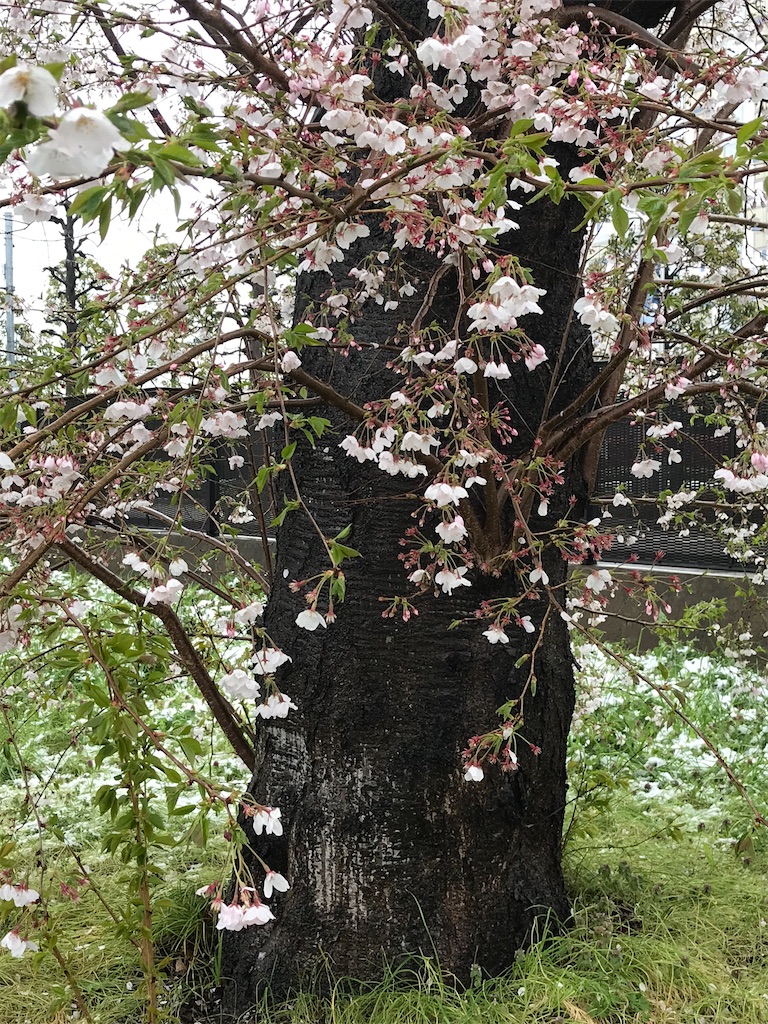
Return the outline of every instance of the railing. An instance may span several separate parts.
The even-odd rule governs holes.
[[[652,451],[653,442],[645,437],[650,423],[655,421],[626,419],[612,426],[607,433],[601,454],[596,491],[598,497],[610,499],[619,488],[631,499],[636,499],[634,506],[607,506],[613,517],[611,525],[621,536],[638,538],[633,544],[615,542],[607,557],[612,561],[623,561],[634,555],[641,564],[652,564],[663,551],[662,565],[742,571],[746,566],[725,553],[722,542],[708,526],[714,523],[714,512],[697,513],[698,526],[692,525],[687,535],[672,527],[666,530],[656,522],[664,509],[652,502],[656,496],[665,491],[697,490],[713,485],[713,472],[737,454],[736,435],[733,428],[721,436],[713,437],[713,429],[699,418],[692,424],[690,415],[682,407],[671,405],[665,409],[666,419],[680,421],[684,425],[678,436],[667,441],[669,447],[680,451],[680,463],[668,464],[666,450],[658,455]],[[643,440],[650,456],[661,461],[660,469],[649,478],[636,478],[629,474]]]

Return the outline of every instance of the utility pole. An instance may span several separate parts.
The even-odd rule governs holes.
[[[5,226],[5,281],[6,303],[6,358],[8,363],[12,365],[16,363],[16,342],[13,303],[14,286],[13,281],[13,221],[11,212],[5,212],[4,216]]]

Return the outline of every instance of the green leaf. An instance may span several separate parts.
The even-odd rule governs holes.
[[[281,526],[285,518],[289,512],[297,510],[300,506],[299,501],[295,500],[290,501],[286,500],[284,509],[273,519],[271,526],[276,527]]]
[[[17,411],[16,406],[12,403],[8,402],[0,410],[0,425],[5,433],[14,430],[17,422]]]
[[[156,155],[154,155],[151,161],[157,175],[162,183],[169,186],[173,185],[176,177],[174,169],[167,161]]]
[[[675,686],[670,686],[669,689],[674,695],[680,704],[682,708],[685,708],[687,703],[687,699],[686,695],[679,687]]]
[[[329,541],[329,547],[334,567],[338,567],[343,562],[345,558],[349,558],[360,557],[360,552],[354,549],[338,543],[334,541]]]
[[[668,203],[666,199],[653,193],[649,194],[644,194],[638,199],[637,208],[648,216],[649,220],[648,232],[651,237],[656,228],[666,213],[668,207]]]
[[[184,141],[208,152],[222,152],[221,148],[219,144],[219,137],[213,127],[203,123],[199,123],[183,136]]]
[[[43,64],[43,68],[49,72],[56,80],[58,82],[60,82],[63,73],[66,67],[66,62],[58,61]]]
[[[158,157],[165,161],[173,161],[197,167],[201,165],[199,158],[186,147],[175,141],[172,141],[165,144],[159,150],[154,147],[150,147],[150,157],[155,161]]]
[[[27,420],[32,426],[36,426],[37,422],[37,412],[30,404],[23,402],[19,404]]]
[[[751,833],[747,832],[741,836],[734,846],[734,852],[736,856],[742,856],[753,857],[755,852],[753,840]]]
[[[0,847],[0,865],[6,866],[12,864],[11,855],[15,849],[16,845],[15,841],[9,841],[4,843]]]
[[[737,133],[736,138],[737,148],[742,148],[762,127],[764,118],[759,116],[741,126]]]
[[[147,129],[141,122],[134,118],[129,118],[122,114],[111,113],[106,115],[111,122],[118,130],[125,137],[132,142],[150,139],[152,137]]]
[[[597,187],[603,190],[606,184],[605,180],[593,175],[585,178],[579,178],[577,184],[581,186],[592,187],[592,188]]]
[[[506,192],[507,168],[503,162],[499,162],[493,169],[488,176],[485,192],[478,206],[478,213],[490,206],[499,207],[505,203],[508,197]]]
[[[691,224],[700,211],[700,204],[695,203],[685,206],[680,213],[678,223],[678,232],[682,235],[686,234]]]
[[[290,347],[300,350],[305,346],[318,346],[324,343],[314,336],[315,328],[313,325],[302,322],[297,324],[285,332],[284,337],[285,344]]]
[[[316,436],[321,437],[325,431],[330,425],[330,421],[321,417],[311,416],[307,418],[307,422]]]
[[[534,124],[534,119],[530,118],[522,118],[510,126],[508,130],[508,138],[514,138],[517,136],[525,134]]]
[[[595,219],[606,198],[606,194],[602,194],[596,197],[586,195],[582,193],[577,193],[578,198],[586,208],[585,216],[573,230],[577,231],[584,227],[591,220]]]
[[[126,93],[111,107],[106,112],[107,116],[114,114],[122,114],[126,112],[146,106],[153,102],[153,98],[149,92],[143,91],[131,91]]]
[[[128,215],[130,220],[133,220],[142,204],[146,194],[145,186],[141,186],[130,190],[128,202]]]
[[[99,232],[101,241],[105,240],[110,226],[112,205],[110,197],[107,197],[102,205],[99,215]]]
[[[340,603],[344,601],[346,592],[346,581],[343,573],[339,572],[337,576],[332,577],[330,581],[330,591],[332,600]]]
[[[726,195],[727,204],[729,209],[732,214],[737,215],[742,212],[743,204],[743,196],[741,192],[738,188],[731,188],[727,190]]]
[[[198,740],[189,734],[176,736],[176,740],[183,751],[186,758],[191,761],[202,755],[202,747]]]
[[[39,130],[28,127],[22,128],[15,128],[6,134],[3,141],[0,144],[0,164],[2,164],[14,150],[22,148],[28,144],[37,140],[40,134]]]
[[[614,204],[612,211],[612,223],[614,228],[619,236],[625,238],[629,225],[629,217],[620,200]]]
[[[85,223],[99,215],[102,203],[110,190],[108,186],[94,186],[78,194],[69,207],[68,214],[72,217],[80,217]]]
[[[272,472],[272,466],[264,465],[260,467],[257,473],[256,480],[256,485],[258,493],[261,494],[269,479]]]

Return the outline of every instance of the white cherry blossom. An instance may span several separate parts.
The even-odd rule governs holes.
[[[44,68],[22,64],[18,64],[0,74],[0,107],[6,108],[15,103],[25,103],[30,114],[37,117],[49,117],[55,112],[58,104],[58,83],[51,73]]]
[[[413,431],[407,431],[402,438],[400,445],[400,449],[404,451],[415,451],[429,455],[432,447],[439,448],[441,442],[432,435],[423,435]]]
[[[114,151],[128,148],[128,143],[107,117],[100,112],[85,106],[68,111],[62,118],[58,127],[49,131],[49,141],[43,142],[27,154],[26,164],[31,173],[39,177],[46,174],[57,180],[74,177],[97,177],[104,171],[112,159]]]
[[[617,318],[607,310],[599,306],[596,301],[585,296],[576,301],[573,308],[579,318],[580,322],[591,328],[595,334],[607,336],[613,335],[618,329],[619,325]]]
[[[661,464],[659,460],[647,458],[633,464],[629,473],[638,478],[649,478],[660,469]]]
[[[240,699],[256,699],[260,693],[260,686],[253,674],[240,669],[235,669],[221,677],[220,686],[232,697]]]
[[[32,904],[38,901],[40,897],[40,893],[24,884],[14,885],[5,882],[0,888],[0,901],[4,901],[13,902],[16,907],[24,907]]]
[[[258,704],[254,710],[255,715],[264,719],[282,719],[287,718],[290,710],[297,710],[297,705],[293,703],[288,695],[272,693],[267,697],[266,701]]]
[[[176,602],[183,592],[184,586],[182,582],[177,579],[171,578],[165,584],[161,584],[149,590],[146,595],[144,605],[172,604]]]
[[[0,941],[0,947],[7,949],[13,958],[21,958],[26,951],[36,952],[38,949],[38,944],[26,938],[22,938],[17,929],[7,933]]]
[[[493,623],[488,629],[483,632],[483,634],[492,645],[501,644],[505,645],[509,643],[509,638],[502,627],[497,623]]]
[[[585,587],[595,593],[600,593],[611,583],[612,579],[610,572],[604,569],[594,569],[588,576],[585,582]]]
[[[253,818],[253,825],[255,834],[260,835],[264,832],[268,835],[272,834],[280,837],[283,833],[283,826],[281,820],[281,812],[279,808],[269,807],[258,810]]]
[[[263,886],[264,895],[267,899],[271,898],[273,892],[287,892],[290,888],[289,883],[281,873],[269,870],[266,875]]]
[[[458,514],[452,521],[444,521],[437,525],[436,531],[445,544],[458,543],[468,537],[468,532],[465,526],[463,518]]]
[[[265,604],[261,601],[255,601],[240,609],[234,613],[233,618],[234,622],[241,625],[250,625],[263,614]]]
[[[525,358],[525,364],[529,371],[532,371],[543,362],[547,361],[548,357],[544,348],[539,344],[533,344]]]
[[[257,674],[262,675],[269,675],[273,673],[282,665],[292,660],[290,656],[286,655],[283,651],[273,647],[266,647],[256,651],[254,655],[254,669]]]
[[[458,505],[461,499],[468,497],[468,493],[465,488],[459,485],[453,485],[443,482],[436,482],[425,489],[424,496],[427,501],[434,501],[438,507],[443,507],[449,504]]]
[[[462,586],[471,586],[471,582],[464,578],[468,570],[466,566],[460,566],[454,570],[444,569],[435,574],[435,583],[442,588],[442,592],[450,595],[455,588]]]
[[[218,930],[241,931],[246,925],[244,917],[244,908],[237,904],[226,905],[222,904],[219,908],[217,924],[216,926]]]
[[[49,196],[37,193],[25,193],[17,209],[23,221],[28,224],[49,221],[56,211],[56,202]]]
[[[283,373],[288,373],[300,368],[302,364],[301,360],[295,351],[287,351],[282,357],[280,361],[280,367]]]
[[[498,363],[491,361],[486,364],[483,375],[487,378],[499,379],[500,380],[509,379],[512,375],[506,362],[502,361]]]
[[[354,435],[349,435],[337,446],[344,450],[348,456],[355,458],[361,464],[366,461],[376,460],[376,453],[372,447],[363,447]]]
[[[258,902],[243,910],[243,922],[246,927],[252,924],[259,925],[265,925],[270,921],[275,919],[271,909],[264,903]]]
[[[326,629],[327,625],[325,617],[314,609],[306,609],[298,614],[295,621],[300,628],[310,631],[314,631],[321,626]]]
[[[453,368],[455,372],[459,374],[463,373],[474,374],[478,369],[478,364],[472,359],[468,357],[462,357],[455,362]]]

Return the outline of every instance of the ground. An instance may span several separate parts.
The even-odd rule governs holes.
[[[341,989],[332,1004],[306,995],[257,1019],[283,1024],[399,1024],[440,1020],[460,1024],[576,1021],[717,1024],[768,1022],[768,852],[763,834],[752,832],[749,811],[728,786],[710,753],[668,711],[660,712],[658,698],[593,645],[578,648],[580,697],[570,751],[569,812],[565,836],[566,875],[573,906],[573,927],[564,937],[542,939],[516,958],[505,978],[456,993],[433,960],[416,961],[410,974],[387,978],[379,987],[361,991]],[[225,1023],[217,1008],[217,935],[205,903],[194,891],[222,869],[223,842],[219,836],[204,850],[185,842],[157,858],[163,880],[155,917],[157,947],[167,981],[165,1000],[171,1022]],[[768,680],[723,659],[669,646],[638,658],[626,657],[627,664],[687,695],[686,710],[717,742],[759,803],[768,801],[765,755],[768,733],[763,713]],[[38,792],[58,764],[56,780],[46,789],[45,814],[100,879],[101,894],[118,912],[125,899],[124,869],[98,851],[106,823],[93,812],[91,796],[112,774],[107,765],[93,767],[94,748],[83,742],[60,758],[68,740],[65,705],[43,725],[23,713],[19,693],[6,698],[29,762],[42,776],[32,787]],[[100,1024],[137,1024],[141,1019],[141,974],[136,956],[107,916],[94,893],[87,887],[76,902],[53,897],[51,907],[66,958]],[[0,1024],[59,1024],[76,1019],[62,975],[47,954],[15,960],[4,953],[0,960]],[[168,727],[192,721],[207,745],[207,765],[234,782],[241,772],[236,761],[207,735],[199,702],[180,689],[168,692],[163,711]],[[37,829],[20,825],[24,810],[18,772],[9,756],[3,763],[0,808],[6,831],[16,827],[20,858],[35,862]],[[66,875],[69,866],[53,837],[45,837],[50,885]]]

